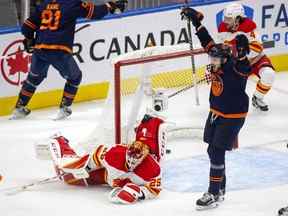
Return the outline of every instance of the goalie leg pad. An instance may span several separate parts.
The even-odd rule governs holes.
[[[67,184],[75,186],[88,186],[88,184],[86,180],[87,179],[78,179],[73,176],[73,174],[67,174],[63,176],[62,180]]]

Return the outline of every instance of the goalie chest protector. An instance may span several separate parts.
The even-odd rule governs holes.
[[[164,123],[165,122],[161,119],[156,117],[148,116],[150,115],[145,115],[145,116],[138,127],[136,129],[136,141],[140,141],[150,146],[150,153],[156,156],[158,162],[161,158],[161,155],[159,147],[159,128],[162,123]]]

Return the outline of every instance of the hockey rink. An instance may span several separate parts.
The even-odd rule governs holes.
[[[0,117],[0,174],[4,177],[0,184],[0,215],[11,216],[92,215],[126,216],[130,215],[145,216],[149,215],[182,216],[209,216],[269,216],[276,215],[279,208],[288,204],[288,110],[288,73],[278,73],[274,86],[266,99],[270,106],[270,111],[266,113],[255,110],[250,105],[250,112],[245,125],[240,134],[240,149],[227,153],[227,189],[226,200],[216,209],[198,212],[195,209],[195,201],[207,190],[208,180],[209,162],[206,153],[207,146],[201,140],[201,130],[194,133],[196,137],[169,140],[167,147],[172,150],[163,163],[163,190],[158,199],[145,201],[129,206],[111,204],[108,200],[109,187],[104,186],[85,188],[66,185],[58,181],[40,186],[36,186],[24,192],[8,196],[4,193],[6,188],[25,184],[54,176],[54,170],[51,161],[40,161],[36,159],[33,146],[38,141],[48,137],[55,133],[60,132],[74,143],[78,142],[89,134],[95,127],[101,115],[102,104],[98,102],[90,102],[73,105],[73,116],[68,120],[56,122],[50,119],[57,113],[57,108],[34,111],[27,119],[16,121],[9,121],[7,117]],[[200,86],[200,106],[196,108],[193,89],[172,100],[169,105],[168,120],[180,125],[187,125],[198,128],[203,128],[208,112],[208,96],[209,90],[207,86]],[[247,91],[251,96],[255,88],[255,82],[249,81]]]

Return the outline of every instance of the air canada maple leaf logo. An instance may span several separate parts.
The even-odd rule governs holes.
[[[29,67],[28,69],[29,60],[29,56],[24,56],[23,52],[21,52],[20,46],[18,49],[18,53],[17,53],[13,56],[7,59],[8,64],[10,68],[9,75],[14,75],[21,72],[26,73],[28,73]]]
[[[1,72],[4,79],[4,80],[8,82],[9,84],[18,86],[22,84],[26,77],[26,74],[28,74],[31,61],[31,56],[21,51],[23,49],[22,44],[22,40],[17,40],[7,46],[2,55],[2,56],[6,56],[10,54],[11,53],[16,53],[12,55],[1,60]]]

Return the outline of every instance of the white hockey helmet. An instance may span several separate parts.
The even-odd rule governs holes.
[[[233,4],[229,4],[224,10],[224,17],[228,18],[232,18],[235,19],[240,16],[241,17],[245,17],[245,11],[243,6],[241,5],[243,4],[237,3],[231,3]]]

